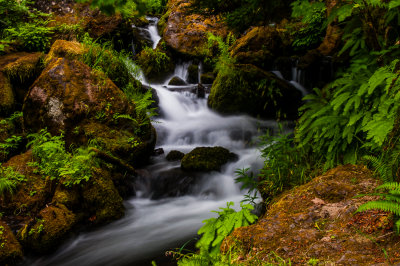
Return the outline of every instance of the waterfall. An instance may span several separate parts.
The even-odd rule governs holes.
[[[180,171],[180,162],[167,162],[164,155],[153,157],[151,165],[141,170],[149,175],[138,178],[136,186],[137,190],[136,196],[125,201],[126,215],[120,220],[90,232],[81,233],[70,240],[61,247],[53,255],[30,261],[28,265],[45,266],[55,265],[62,266],[74,266],[113,265],[117,266],[132,265],[148,265],[152,259],[162,256],[164,252],[179,247],[188,240],[196,237],[196,232],[202,225],[202,221],[216,215],[210,211],[226,206],[226,202],[233,201],[237,209],[246,191],[241,191],[239,186],[234,179],[236,168],[249,168],[256,173],[263,165],[263,158],[255,145],[261,129],[277,129],[275,121],[262,121],[245,115],[227,116],[221,116],[208,108],[206,99],[197,98],[195,94],[185,91],[170,91],[167,86],[168,78],[164,84],[150,84],[156,91],[160,101],[159,106],[162,114],[154,124],[158,137],[157,147],[163,148],[166,154],[173,149],[186,153],[199,146],[222,146],[237,154],[239,159],[224,166],[220,172],[213,172],[197,174],[195,183],[187,194],[176,197],[153,199],[153,192],[148,184],[160,182],[163,174],[172,171]],[[186,64],[178,64],[175,74],[181,78],[186,76],[187,70]]]

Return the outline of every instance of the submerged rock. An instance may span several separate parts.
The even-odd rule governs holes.
[[[184,156],[185,154],[182,152],[175,150],[173,150],[169,152],[166,157],[166,160],[171,161],[176,161],[181,160]]]
[[[302,93],[290,84],[280,79],[270,72],[266,72],[255,66],[251,65],[237,65],[232,69],[219,74],[213,84],[210,95],[208,99],[208,105],[213,109],[222,113],[229,114],[246,113],[255,116],[259,116],[267,118],[274,118],[281,117],[289,119],[293,119],[297,118],[298,112],[298,108],[301,103]]]
[[[185,155],[182,159],[181,164],[181,168],[186,171],[199,171],[203,172],[210,171],[220,171],[222,166],[230,161],[233,161],[238,159],[237,155],[222,147],[198,147],[193,150]]]
[[[252,260],[261,261],[267,260],[272,252],[283,261],[289,261],[293,264],[306,264],[312,259],[317,258],[320,264],[331,263],[345,265],[364,265],[383,262],[390,258],[390,264],[399,263],[400,259],[397,255],[399,241],[398,237],[392,237],[392,222],[391,214],[381,211],[371,211],[354,214],[358,206],[368,201],[372,197],[354,197],[358,195],[373,192],[378,183],[372,172],[362,166],[347,165],[337,167],[316,178],[304,185],[293,189],[283,194],[270,205],[266,213],[260,218],[256,224],[235,229],[233,233],[225,239],[221,247],[221,251],[233,253],[244,264],[252,264]],[[385,252],[381,252],[384,246]]]

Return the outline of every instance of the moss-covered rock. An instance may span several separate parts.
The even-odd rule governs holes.
[[[25,248],[40,253],[46,253],[55,249],[68,235],[76,222],[76,218],[75,214],[62,204],[58,204],[54,206],[50,205],[41,210],[37,217],[22,228],[18,233],[18,238]]]
[[[203,84],[212,84],[215,79],[215,77],[213,73],[212,72],[209,72],[201,74],[200,79],[200,83]]]
[[[83,204],[86,211],[89,216],[89,221],[96,225],[104,224],[115,220],[121,218],[124,214],[124,210],[123,201],[116,188],[115,187],[111,178],[111,173],[107,172],[107,171],[99,169],[93,173],[93,177],[91,182],[84,187],[82,193],[84,201]]]
[[[49,52],[46,56],[43,63],[47,64],[51,62],[53,59],[61,58],[59,57],[66,58],[71,60],[73,59],[77,59],[79,60],[84,54],[86,52],[84,46],[80,43],[75,41],[57,40],[56,40],[51,47],[50,51]]]
[[[0,220],[0,264],[3,265],[15,265],[21,260],[23,255],[22,248],[20,244],[17,240],[10,228],[4,221]]]
[[[230,161],[236,160],[238,158],[237,155],[222,147],[198,147],[188,153],[182,158],[181,162],[181,166],[182,170],[189,171],[220,171],[221,167],[225,164]]]
[[[175,86],[183,86],[188,84],[183,80],[180,78],[176,76],[175,76],[169,81],[168,85]]]
[[[0,116],[6,116],[10,114],[14,111],[15,102],[15,98],[13,90],[10,82],[7,76],[4,74],[0,72]]]
[[[169,152],[166,157],[166,160],[171,161],[178,161],[182,159],[185,155],[184,153],[176,150],[173,150]]]
[[[245,64],[252,64],[264,69],[271,69],[273,65],[273,59],[283,54],[285,51],[280,33],[276,27],[264,26],[254,27],[250,30],[243,36],[236,41],[233,46],[231,52],[231,56],[235,58],[238,63]]]
[[[370,171],[363,166],[347,165],[332,169],[304,185],[286,192],[269,205],[267,212],[253,225],[235,229],[233,233],[224,240],[220,250],[233,254],[232,262],[239,261],[245,265],[251,265],[257,261],[269,261],[271,254],[283,261],[289,261],[293,264],[306,264],[312,259],[318,259],[318,264],[322,265],[328,263],[347,265],[369,265],[373,263],[388,261],[392,264],[400,263],[400,259],[397,255],[399,241],[399,237],[392,237],[392,218],[389,213],[376,210],[354,214],[358,207],[374,197],[355,197],[356,195],[374,192],[378,182]]]
[[[208,105],[213,109],[219,112],[227,114],[242,113],[246,113],[255,116],[259,116],[267,118],[287,118],[292,119],[297,117],[299,107],[301,103],[302,93],[290,84],[278,78],[273,74],[262,70],[252,65],[236,65],[233,69],[219,73],[212,86],[210,95],[208,99]]]
[[[190,6],[190,1],[186,0],[174,0],[172,1],[168,1],[168,9],[169,15],[163,34],[165,40],[168,46],[180,53],[191,56],[201,56],[203,45],[207,43],[207,34],[210,33],[221,36],[226,36],[228,32],[227,28],[221,20],[221,18],[216,16],[209,16],[192,13],[187,7]]]
[[[199,83],[199,66],[195,64],[191,64],[188,68],[188,82],[191,84],[195,84]]]
[[[143,50],[137,55],[137,59],[138,63],[141,67],[146,77],[151,80],[157,80],[161,79],[174,70],[174,64],[170,56],[164,51],[158,48],[154,50],[148,47]]]
[[[36,173],[35,168],[28,164],[33,161],[32,152],[28,150],[26,153],[12,157],[10,160],[3,164],[4,167],[11,167],[16,171],[25,176],[26,181],[17,186],[16,190],[12,196],[0,197],[0,208],[7,214],[18,214],[23,221],[25,216],[29,217],[29,215],[39,212],[45,205],[48,199],[52,194],[51,188],[52,182],[48,177],[47,179]]]

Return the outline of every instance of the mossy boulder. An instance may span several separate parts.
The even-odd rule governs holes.
[[[248,31],[245,35],[238,39],[233,45],[231,52],[231,56],[235,58],[238,63],[245,64],[252,64],[264,69],[271,69],[273,65],[273,59],[283,54],[285,51],[281,35],[276,27],[266,26],[260,26],[258,27],[254,27]]]
[[[21,260],[23,255],[22,248],[20,244],[17,240],[15,236],[9,226],[4,221],[0,220],[0,264],[3,265],[15,265]]]
[[[161,26],[164,27],[163,36],[165,41],[168,46],[179,53],[191,56],[201,56],[202,52],[201,49],[207,42],[207,34],[210,33],[220,36],[226,36],[228,32],[227,28],[219,16],[209,16],[202,14],[196,14],[187,7],[191,6],[190,1],[184,0],[174,0],[172,1],[168,1],[168,7],[167,5],[169,15],[165,27],[161,22]]]
[[[173,150],[171,151],[167,154],[166,159],[168,161],[178,161],[182,159],[185,155],[184,153],[176,150]]]
[[[111,178],[111,174],[107,171],[98,169],[93,174],[91,182],[84,187],[82,193],[84,201],[83,202],[84,209],[87,211],[86,215],[90,216],[89,219],[90,222],[96,225],[104,224],[118,219],[124,215],[124,211],[123,200],[115,187]]]
[[[199,83],[199,66],[196,64],[191,64],[188,68],[188,82],[191,84],[195,84]]]
[[[38,253],[46,253],[55,249],[68,235],[76,222],[76,215],[65,206],[62,204],[58,204],[54,206],[50,205],[41,210],[37,217],[22,228],[18,233],[18,238],[25,248],[32,250]]]
[[[19,173],[25,176],[26,181],[20,184],[16,189],[12,196],[7,195],[4,197],[0,197],[0,208],[7,214],[20,214],[20,219],[24,220],[24,216],[30,213],[38,213],[46,204],[47,200],[52,194],[51,188],[52,186],[52,182],[49,178],[45,178],[39,174],[36,173],[35,168],[28,164],[33,161],[32,151],[28,151],[25,153],[12,157],[10,160],[3,164],[3,167],[11,167]]]
[[[154,50],[148,47],[143,50],[137,55],[137,62],[141,67],[145,76],[149,79],[155,81],[159,80],[165,77],[166,75],[174,70],[174,64],[170,56],[164,51],[158,48],[154,49]]]
[[[53,60],[61,57],[64,58],[71,59],[69,60],[76,59],[81,59],[85,52],[86,52],[84,46],[80,43],[75,41],[57,40],[56,40],[51,47],[51,48],[49,52],[46,56],[43,63],[47,64],[51,62]]]
[[[176,76],[175,76],[169,81],[168,85],[173,86],[183,86],[188,84],[182,79]]]
[[[201,74],[200,79],[200,83],[203,84],[212,84],[215,79],[215,75],[211,72],[209,72]]]
[[[238,156],[237,155],[222,147],[198,147],[188,153],[182,158],[181,162],[181,166],[182,170],[187,171],[199,171],[203,172],[210,171],[220,171],[222,166],[230,161],[237,160]]]
[[[322,265],[331,263],[339,265],[369,265],[376,262],[382,262],[390,260],[390,264],[398,264],[400,260],[397,254],[400,241],[398,237],[393,237],[393,216],[387,212],[375,210],[354,214],[360,205],[377,197],[354,197],[361,194],[373,193],[379,182],[374,176],[372,172],[362,165],[343,165],[330,170],[306,184],[295,188],[282,194],[270,204],[267,211],[255,224],[235,229],[232,234],[225,239],[221,247],[223,253],[236,254],[230,259],[250,266],[257,261],[269,261],[271,252],[282,261],[289,261],[293,264],[305,265],[312,259],[318,259],[318,264]],[[383,247],[386,252],[381,252]]]
[[[208,99],[208,105],[213,109],[221,113],[228,114],[246,113],[255,116],[260,116],[266,118],[284,118],[293,119],[297,118],[298,110],[301,103],[302,93],[290,84],[280,79],[270,72],[266,72],[253,65],[236,65],[228,71],[220,72],[217,76],[212,86],[210,95]]]

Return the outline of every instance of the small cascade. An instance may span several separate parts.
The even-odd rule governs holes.
[[[304,84],[304,75],[302,71],[302,70],[297,68],[297,59],[294,63],[294,66],[292,66],[291,71],[291,80],[289,80],[285,79],[281,72],[278,70],[274,70],[270,72],[274,74],[277,76],[277,77],[288,82],[296,88],[302,93],[303,97],[307,95],[309,93],[308,90],[301,84]]]
[[[148,29],[151,39],[153,43],[153,47],[151,48],[155,49],[161,39],[161,37],[158,33],[157,25],[159,20],[158,18],[154,17],[150,17],[146,16],[146,18],[149,22]]]
[[[141,174],[136,180],[136,196],[125,201],[126,214],[122,219],[93,231],[80,234],[66,243],[54,254],[27,263],[32,266],[48,266],[52,265],[67,266],[112,265],[116,266],[135,265],[151,265],[152,260],[162,256],[168,250],[173,250],[196,236],[196,232],[202,225],[203,220],[216,215],[210,211],[226,206],[226,202],[233,201],[238,209],[246,191],[241,191],[234,178],[236,169],[250,168],[256,175],[263,165],[263,159],[256,145],[260,132],[264,132],[268,129],[274,130],[278,128],[277,122],[260,120],[245,115],[221,116],[208,108],[206,98],[198,98],[196,94],[186,90],[174,91],[167,85],[170,78],[165,80],[163,84],[148,84],[143,75],[139,73],[143,83],[150,86],[157,92],[161,114],[153,124],[157,132],[157,148],[162,148],[167,155],[172,149],[187,153],[197,147],[212,146],[223,146],[238,155],[238,160],[227,164],[219,172],[199,173],[193,176],[180,170],[180,162],[168,162],[163,155],[152,157],[152,164],[143,169],[138,170]],[[188,190],[173,197],[155,197],[154,187],[165,189],[171,181],[173,186],[179,188],[182,184],[175,182],[177,175],[191,178],[192,182]],[[174,74],[187,81],[188,69],[191,62],[182,62],[176,66]],[[155,19],[147,18],[153,22],[148,28],[157,23]],[[203,67],[199,65],[199,76]]]

